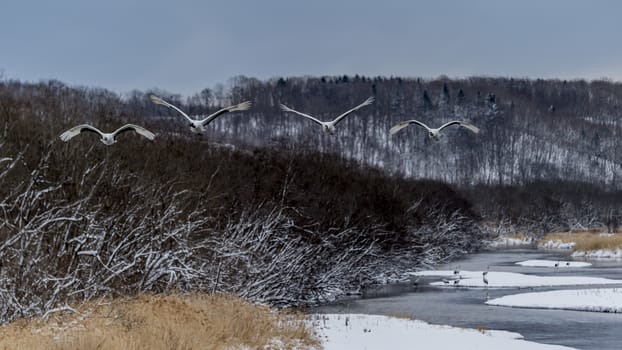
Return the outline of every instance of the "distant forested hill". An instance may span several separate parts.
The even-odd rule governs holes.
[[[217,106],[248,99],[256,104],[250,113],[220,119],[209,137],[231,142],[240,141],[253,145],[294,141],[367,162],[391,171],[418,178],[431,178],[457,184],[515,185],[540,180],[557,180],[587,182],[604,189],[619,189],[622,161],[621,118],[622,84],[605,81],[579,81],[541,80],[478,77],[455,80],[444,78],[432,80],[376,77],[311,77],[281,78],[264,81],[243,77],[232,79],[229,85],[204,90],[184,100],[173,94],[162,93],[192,113],[207,113]],[[422,129],[409,128],[394,136],[389,136],[388,129],[398,121],[415,118],[434,126],[453,119],[469,120],[481,128],[482,132],[475,136],[465,130],[451,129],[440,143],[430,141]],[[369,96],[377,97],[374,104],[359,111],[339,125],[338,133],[333,136],[321,134],[317,126],[302,118],[281,112],[278,107],[279,102],[321,118],[329,119],[365,100]],[[136,92],[129,95],[123,102],[132,114],[150,116],[175,113],[152,106],[144,93]]]
[[[69,86],[57,81],[34,83],[3,81],[0,85],[0,118],[49,119],[55,121],[48,137],[53,138],[73,123],[90,121],[111,129],[121,121],[142,122],[158,131],[192,137],[183,118],[170,109],[151,103],[148,94],[155,93],[194,115],[206,114],[226,105],[250,99],[254,105],[250,111],[224,116],[208,127],[208,133],[197,138],[211,143],[230,144],[240,148],[271,146],[319,150],[363,162],[388,172],[411,178],[440,180],[468,191],[486,219],[511,219],[516,221],[528,216],[538,222],[551,211],[554,217],[590,217],[582,222],[594,222],[620,207],[622,164],[622,84],[604,80],[588,82],[581,80],[571,81],[476,77],[464,79],[424,79],[391,77],[329,76],[278,78],[265,81],[244,77],[233,78],[227,84],[207,88],[187,98],[165,90],[135,91],[120,95],[103,89]],[[482,133],[475,135],[461,128],[449,128],[440,142],[431,141],[422,128],[410,127],[393,136],[388,133],[389,128],[400,121],[415,118],[433,126],[455,119],[467,120],[479,126]],[[326,135],[310,121],[279,109],[279,103],[327,120],[360,103],[370,96],[376,97],[375,103],[358,111],[339,124],[336,135]]]
[[[622,85],[609,82],[575,82],[478,78],[462,80],[343,77],[273,79],[267,82],[241,77],[184,99],[165,91],[136,91],[122,95],[104,89],[70,86],[54,80],[32,83],[0,79],[0,278],[0,323],[20,317],[39,315],[70,302],[90,300],[95,297],[176,290],[226,292],[275,305],[303,305],[331,299],[372,284],[401,279],[403,271],[447,261],[480,248],[485,240],[503,231],[536,234],[559,230],[619,224],[622,202],[619,107]],[[153,92],[193,114],[206,114],[233,103],[251,99],[254,109],[220,117],[204,136],[192,134],[181,116],[149,100]],[[115,146],[103,146],[92,134],[82,135],[64,144],[58,137],[68,127],[89,122],[104,130],[113,130],[127,122],[143,125],[159,135],[154,142],[126,133]],[[433,143],[420,128],[411,127],[392,137],[387,131],[395,122],[414,117],[435,126],[452,119],[467,119],[483,129],[478,136],[458,128],[448,129],[444,139]],[[308,120],[279,111],[279,102],[327,120],[371,97],[377,100],[340,123],[336,135],[327,135]]]

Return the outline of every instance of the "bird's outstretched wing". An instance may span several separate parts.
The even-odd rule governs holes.
[[[316,118],[304,113],[297,111],[286,106],[284,104],[280,104],[280,108],[284,111],[287,112],[291,112],[299,115],[309,119],[320,125],[323,125],[323,123],[319,120]]]
[[[480,129],[473,125],[469,123],[462,121],[450,121],[450,122],[443,124],[439,129],[439,131],[449,126],[454,125],[458,125],[466,128],[471,131],[475,133],[479,133]]]
[[[86,124],[82,124],[74,127],[66,131],[60,135],[60,139],[65,142],[76,136],[82,132],[92,132],[97,134],[101,137],[103,134],[100,130],[90,125]]]
[[[371,104],[374,102],[375,98],[372,96],[359,105],[347,111],[340,115],[332,121],[332,124],[335,125],[338,123],[347,116],[357,110],[363,107]]]
[[[126,124],[113,132],[113,137],[115,137],[120,134],[124,132],[130,131],[134,131],[150,140],[152,140],[155,138],[155,134],[144,128],[133,124]]]
[[[252,103],[250,101],[246,101],[241,103],[221,109],[205,118],[200,121],[202,125],[206,125],[208,124],[216,118],[221,115],[230,112],[247,110],[252,107]]]
[[[390,134],[394,134],[407,127],[412,124],[415,124],[423,127],[427,130],[429,131],[430,129],[428,126],[423,123],[416,120],[407,120],[409,121],[404,121],[397,124],[390,129]]]
[[[191,123],[195,121],[194,119],[193,119],[180,109],[172,104],[171,104],[159,97],[154,95],[150,95],[150,99],[151,99],[153,103],[166,106],[175,110],[184,116],[187,120],[191,122]]]

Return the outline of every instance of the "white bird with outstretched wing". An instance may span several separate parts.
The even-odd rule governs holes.
[[[145,137],[150,140],[153,140],[155,138],[155,134],[144,128],[133,124],[127,124],[119,128],[111,133],[105,133],[94,127],[90,125],[86,124],[82,124],[74,127],[66,131],[60,135],[60,139],[65,142],[78,135],[83,132],[89,132],[94,133],[100,136],[100,141],[106,145],[111,145],[117,142],[116,137],[120,134],[125,132],[134,131],[138,134]]]
[[[475,133],[479,133],[480,129],[473,125],[467,122],[463,121],[451,121],[444,124],[438,128],[430,128],[425,124],[417,120],[408,120],[399,123],[390,129],[390,133],[394,134],[407,127],[413,124],[418,125],[426,129],[428,132],[429,137],[437,141],[440,140],[440,133],[443,129],[452,125],[458,125],[467,129]]]
[[[153,103],[166,106],[175,110],[184,116],[189,123],[192,132],[199,134],[205,132],[205,126],[221,115],[227,113],[237,111],[241,111],[248,110],[252,105],[251,101],[247,101],[221,109],[210,115],[202,119],[194,119],[189,116],[179,108],[172,104],[155,95],[151,95],[150,98]]]
[[[374,97],[370,97],[359,105],[343,113],[337,117],[333,121],[324,122],[312,116],[295,110],[283,104],[280,104],[281,109],[286,112],[294,113],[306,118],[320,125],[325,133],[333,134],[336,130],[336,126],[339,122],[352,113],[365,106],[372,104],[374,101]]]

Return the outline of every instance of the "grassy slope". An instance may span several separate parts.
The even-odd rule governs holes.
[[[89,349],[126,350],[173,350],[251,348],[256,349],[281,344],[286,348],[296,347],[301,349],[318,347],[319,341],[310,327],[306,324],[302,315],[275,311],[267,307],[255,305],[235,297],[224,295],[210,295],[192,294],[186,295],[152,296],[144,295],[137,298],[92,302],[79,308],[80,313],[54,314],[47,318],[21,319],[0,328],[0,349],[85,350]]]

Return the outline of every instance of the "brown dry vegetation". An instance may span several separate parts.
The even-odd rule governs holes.
[[[583,231],[575,231],[550,233],[544,236],[540,241],[557,240],[567,243],[575,242],[574,251],[587,251],[605,249],[615,249],[622,248],[622,235],[616,234],[612,235],[602,234],[607,231],[606,228],[595,228]]]
[[[20,349],[89,350],[93,349],[124,350],[224,349],[247,348],[253,349],[290,348],[304,349],[319,348],[320,342],[301,314],[275,311],[265,306],[256,305],[233,296],[219,295],[193,294],[189,295],[149,296],[145,295],[131,299],[118,299],[111,302],[102,301],[89,303],[79,308],[79,313],[53,315],[48,318],[21,319],[0,328],[0,349]]]

